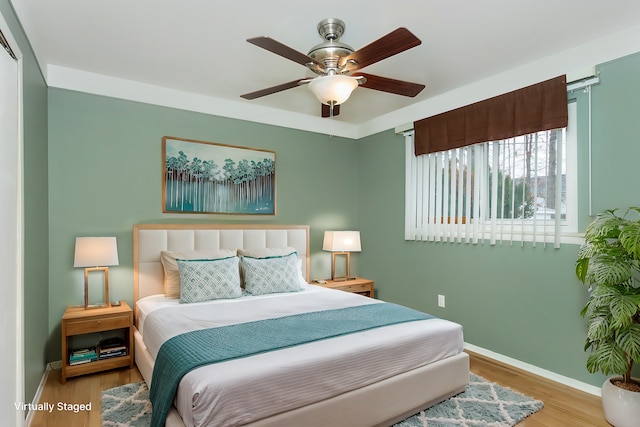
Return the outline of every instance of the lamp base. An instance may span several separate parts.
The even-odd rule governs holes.
[[[356,278],[350,276],[350,252],[332,252],[331,265],[331,281],[339,281],[352,280]],[[336,276],[335,271],[336,273],[336,256],[343,256],[347,259],[345,260],[346,272],[346,276]]]
[[[84,305],[85,309],[104,308],[109,307],[109,298],[108,275],[109,267],[96,267],[92,268],[85,268],[84,273],[85,285],[85,303]],[[89,272],[93,271],[104,271],[104,302],[100,303],[89,303]]]
[[[352,280],[356,280],[358,278],[356,277],[349,277],[345,276],[343,277],[336,277],[331,279],[332,281],[337,282],[348,281]]]
[[[84,306],[85,310],[95,309],[102,308],[106,308],[110,307],[110,304],[106,303],[100,303],[96,304],[91,304]]]

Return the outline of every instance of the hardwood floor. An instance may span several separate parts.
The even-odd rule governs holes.
[[[472,372],[485,378],[540,400],[544,401],[544,408],[520,423],[518,427],[575,427],[609,427],[603,416],[600,398],[554,382],[474,353],[469,352]],[[69,379],[65,385],[60,384],[60,372],[50,371],[39,403],[49,403],[57,407],[51,412],[35,411],[30,427],[100,427],[100,395],[101,391],[124,384],[143,381],[138,369],[123,369]],[[91,403],[91,410],[78,412],[58,410],[57,402],[72,404]]]
[[[122,368],[101,373],[67,379],[65,386],[61,384],[60,379],[61,375],[59,371],[50,371],[45,384],[39,403],[46,402],[55,406],[51,412],[41,411],[34,412],[34,416],[30,423],[31,427],[101,427],[100,408],[101,391],[129,383],[143,381],[142,377],[137,368]],[[81,410],[77,412],[57,409],[58,402],[73,404],[84,404],[91,403],[91,410]]]
[[[557,427],[611,427],[604,417],[600,397],[589,394],[496,361],[474,353],[468,352],[470,356],[470,370],[474,373],[487,379],[544,402],[543,409],[519,423],[517,427],[538,427],[542,426]]]

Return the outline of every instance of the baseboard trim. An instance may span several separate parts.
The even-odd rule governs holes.
[[[40,401],[49,373],[54,369],[51,367],[51,363],[47,363],[44,373],[34,395],[32,403],[36,404]],[[30,427],[34,413],[34,411],[30,410],[27,415],[25,419],[25,427]]]
[[[475,345],[464,342],[464,348],[472,352],[482,355],[500,362],[523,370],[539,376],[579,390],[597,396],[601,396],[601,388],[583,382],[536,366],[483,348]]]

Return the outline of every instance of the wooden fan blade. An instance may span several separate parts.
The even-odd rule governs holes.
[[[331,108],[330,106],[325,104],[321,104],[322,107],[321,112],[321,116],[324,118],[340,115],[340,105],[335,105],[333,108],[333,113],[331,113]]]
[[[296,87],[309,80],[305,78],[292,81],[275,86],[267,88],[257,91],[241,95],[242,98],[249,100],[251,100],[268,95],[282,91]]]
[[[313,63],[319,66],[323,66],[324,65],[310,57],[271,38],[266,36],[261,36],[247,39],[248,42],[285,58],[305,66],[309,63]]]
[[[409,97],[414,97],[420,93],[425,87],[425,85],[378,76],[364,73],[356,73],[352,76],[362,76],[366,78],[366,82],[360,85],[362,87]]]
[[[341,66],[352,60],[356,61],[355,68],[347,66],[348,69],[355,70],[360,69],[389,57],[397,54],[421,44],[421,40],[411,33],[408,29],[401,27],[349,55],[342,60]]]

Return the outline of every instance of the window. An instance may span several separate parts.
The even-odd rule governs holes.
[[[499,141],[487,142],[450,150],[414,156],[413,133],[406,134],[405,240],[476,243],[486,241],[492,244],[503,241],[552,242],[559,246],[561,234],[577,232],[577,180],[576,165],[577,149],[575,104],[570,102],[568,128],[543,131]]]

